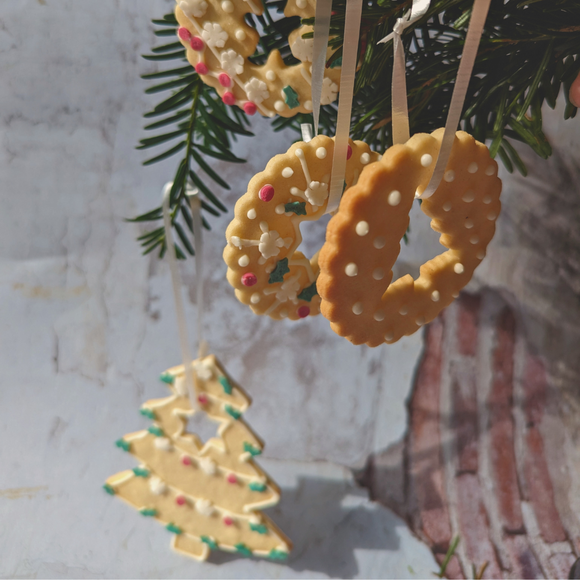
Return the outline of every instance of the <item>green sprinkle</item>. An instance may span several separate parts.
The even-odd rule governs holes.
[[[249,484],[249,488],[253,491],[259,492],[263,492],[267,490],[267,485],[261,482],[250,482]]]
[[[115,489],[109,484],[107,483],[103,485],[103,488],[107,494],[111,495],[115,495],[116,493]]]
[[[161,381],[167,384],[171,384],[172,385],[174,383],[175,377],[169,373],[162,373],[159,378]]]
[[[246,545],[242,543],[239,543],[235,545],[235,547],[236,551],[241,554],[247,557],[251,557],[252,556],[252,552]]]
[[[256,524],[250,523],[250,529],[260,534],[266,534],[268,533],[268,529],[265,525],[261,524]]]
[[[273,560],[286,560],[288,557],[288,553],[284,551],[274,549],[269,552],[268,557]]]
[[[201,536],[201,538],[200,538],[202,542],[208,545],[211,550],[215,550],[218,549],[218,545],[214,539],[208,536]]]
[[[146,408],[141,408],[140,410],[140,414],[152,420],[155,420],[156,418],[155,412],[150,409]]]
[[[156,436],[157,437],[162,437],[165,435],[162,429],[156,426],[152,426],[148,428],[148,432]]]
[[[182,532],[181,528],[172,523],[169,523],[166,527],[167,530],[177,535],[180,535]]]
[[[262,451],[260,449],[247,442],[243,442],[243,448],[245,452],[249,453],[253,456],[261,455]]]
[[[131,447],[131,444],[123,439],[120,439],[115,442],[115,444],[118,448],[122,449],[127,452],[129,452]]]
[[[282,282],[285,274],[289,272],[290,270],[288,266],[288,258],[285,258],[277,262],[275,269],[271,273],[269,279],[270,284],[278,282]]]
[[[231,406],[226,404],[223,409],[231,416],[235,419],[237,420],[241,417],[242,413]]]
[[[284,209],[285,207],[285,212],[291,212],[297,215],[305,215],[307,214],[305,206],[306,206],[306,202],[292,202],[285,204]]]
[[[285,97],[285,101],[288,106],[292,109],[300,106],[300,101],[299,101],[297,92],[289,85],[282,89],[284,93]]]
[[[157,516],[158,511],[154,508],[142,508],[140,511],[141,515],[145,516],[146,517],[153,517]]]
[[[309,286],[300,292],[297,297],[299,300],[303,300],[309,302],[313,299],[312,298],[318,294],[316,285],[318,281],[315,281]]]
[[[142,477],[145,478],[149,477],[150,473],[147,469],[138,467],[133,469],[133,473],[138,477]]]
[[[222,375],[218,379],[223,388],[225,393],[229,395],[233,394],[232,393],[232,386],[226,376]]]

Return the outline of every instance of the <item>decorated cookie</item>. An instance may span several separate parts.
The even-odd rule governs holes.
[[[186,431],[187,419],[194,414],[188,397],[183,366],[172,368],[160,377],[171,389],[171,396],[145,403],[140,413],[153,421],[147,430],[127,435],[117,442],[117,446],[135,456],[141,464],[136,468],[116,474],[107,480],[105,490],[112,495],[116,495],[137,509],[143,516],[155,519],[173,534],[173,548],[200,560],[205,560],[214,548],[245,555],[263,556],[278,560],[287,558],[292,544],[269,518],[258,511],[276,504],[281,496],[278,487],[255,463],[253,458],[262,452],[263,443],[243,420],[243,413],[251,402],[247,394],[231,380],[213,355],[194,362],[195,388],[199,409],[219,424],[216,435],[204,444],[195,434]]]
[[[409,225],[409,213],[417,191],[420,195],[426,187],[432,174],[443,134],[443,128],[430,135],[417,133],[405,145],[395,145],[387,151],[380,161],[364,170],[357,185],[345,193],[339,211],[328,223],[326,241],[319,255],[320,274],[318,282],[322,314],[329,320],[334,331],[354,343],[376,346],[385,342],[392,343],[415,332],[426,323],[434,319],[442,309],[449,305],[471,278],[475,269],[484,258],[487,246],[495,233],[495,222],[500,212],[501,182],[497,175],[497,163],[491,159],[487,147],[463,131],[457,133],[443,180],[433,196],[422,201],[421,210],[432,219],[431,227],[441,234],[440,243],[450,249],[421,266],[419,279],[415,280],[408,274],[392,283],[392,269],[400,250],[400,241]]]
[[[226,230],[227,245],[224,251],[224,259],[228,267],[227,277],[240,301],[249,305],[256,314],[265,314],[277,319],[288,318],[294,320],[318,314],[320,301],[316,284],[318,273],[317,254],[310,261],[298,250],[302,240],[300,224],[305,221],[318,220],[324,213],[327,204],[335,140],[325,136],[317,136],[308,143],[300,142],[293,145],[286,154],[275,156],[267,165],[266,169],[252,178],[247,191],[235,205],[235,217]],[[379,158],[365,143],[350,141],[345,179],[346,189],[355,183],[364,167]]]
[[[265,65],[255,65],[247,59],[255,53],[259,38],[258,32],[247,24],[244,17],[247,13],[261,15],[264,9],[260,0],[179,0],[176,9],[176,16],[180,25],[178,37],[187,49],[187,57],[205,83],[215,88],[226,104],[238,106],[251,115],[258,111],[265,116],[279,115],[290,118],[298,113],[312,112],[311,81],[313,39],[304,39],[303,34],[312,31],[312,27],[302,26],[289,35],[289,44],[293,54],[301,63],[297,65],[286,67],[278,50],[272,50]],[[321,104],[329,104],[336,100],[340,75],[340,68],[327,68],[322,89]],[[288,0],[285,11],[286,16],[315,17],[315,0]],[[329,48],[328,57],[333,53]]]

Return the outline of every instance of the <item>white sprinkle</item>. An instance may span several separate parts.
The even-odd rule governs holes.
[[[494,212],[490,212],[487,217],[488,220],[492,221],[496,219],[497,218],[497,214]]]
[[[170,439],[166,437],[157,437],[154,441],[155,448],[166,451],[171,451],[173,448],[173,446]]]
[[[368,164],[370,160],[370,155],[366,152],[362,154],[360,158],[360,162],[364,165]]]
[[[322,147],[318,147],[320,148],[317,148],[316,153],[317,158],[321,159],[325,159],[327,155],[327,151],[326,148]]]
[[[415,320],[417,321],[415,321],[418,326],[423,326],[425,323],[425,319],[424,317],[420,317]]]
[[[266,72],[266,76],[267,80],[272,81],[276,80],[277,76],[275,72],[273,70],[269,70]]]
[[[491,165],[486,168],[485,173],[488,176],[493,176],[495,173],[495,167],[492,165]]]
[[[211,516],[215,512],[211,501],[204,498],[200,498],[195,501],[195,508],[198,513],[207,517]]]
[[[198,460],[199,467],[207,474],[209,475],[213,475],[217,472],[217,467],[215,463],[211,458],[207,457],[203,457]]]
[[[421,164],[423,167],[427,167],[431,164],[433,160],[432,156],[428,154],[424,154],[421,158]]]
[[[352,310],[355,315],[360,315],[363,311],[363,307],[361,302],[358,302],[353,305]]]
[[[447,202],[442,206],[444,211],[449,212],[452,206],[452,204],[450,202]]]
[[[473,191],[470,190],[466,192],[462,198],[463,201],[468,203],[472,202],[475,198],[475,195]]]
[[[280,315],[282,318],[286,318],[288,315],[288,311],[286,309],[282,309],[281,311],[280,309]]]
[[[290,193],[293,195],[298,196],[302,193],[301,192],[298,188],[294,187],[293,186],[290,190]]]
[[[472,162],[468,167],[468,172],[472,174],[476,173],[478,170],[478,165],[476,162]]]
[[[375,312],[374,316],[373,316],[376,321],[382,321],[385,317],[385,316],[384,312],[380,311],[376,311],[378,312]]]
[[[294,171],[291,167],[287,167],[282,170],[282,176],[285,178],[289,178],[293,176],[294,172]]]
[[[472,220],[466,219],[464,225],[466,229],[470,229],[474,227],[474,223]]]
[[[385,272],[383,268],[376,268],[373,272],[373,274],[372,275],[375,280],[380,280],[384,278]]]
[[[274,104],[274,109],[275,107],[276,111],[281,112],[285,109],[286,106],[284,102],[280,100],[277,100]]]
[[[244,267],[248,266],[250,262],[250,260],[248,256],[246,255],[244,255],[240,257],[238,261],[239,266]]]
[[[275,211],[277,214],[281,215],[285,213],[285,207],[283,204],[279,204],[281,205],[276,206]]]
[[[247,213],[247,217],[252,220],[256,218],[256,210],[254,209],[250,209]]]
[[[253,293],[250,299],[252,304],[256,304],[260,302],[261,301],[261,297],[259,293]]]
[[[246,34],[244,30],[240,29],[238,29],[235,33],[236,40],[243,41],[246,39]]]
[[[433,302],[438,302],[440,299],[440,293],[437,291],[433,291],[431,295],[431,298]]]
[[[356,264],[354,263],[349,263],[345,268],[345,272],[347,276],[352,277],[356,276],[358,273],[358,268]]]
[[[392,206],[396,206],[400,203],[401,199],[401,195],[399,191],[397,190],[393,190],[388,196],[388,204]]]
[[[408,311],[406,307],[402,307],[399,311],[399,314],[404,316],[405,315],[406,315]]]
[[[455,177],[455,172],[452,170],[450,170],[446,172],[444,176],[444,180],[447,182],[451,182],[454,181]]]
[[[379,236],[374,239],[373,244],[376,249],[381,249],[385,246],[386,242],[386,240],[383,236]]]
[[[479,240],[478,236],[472,236],[470,239],[470,243],[474,245],[478,243],[479,241]]]
[[[313,109],[313,106],[312,101],[308,100],[304,102],[304,108],[309,111]]]
[[[393,340],[394,336],[393,333],[386,333],[384,339],[389,342]]]
[[[459,292],[456,291],[452,293],[452,297],[455,298],[457,298],[459,296]]]
[[[483,250],[481,250],[477,252],[476,257],[481,260],[485,257],[485,254]]]
[[[149,487],[151,492],[155,495],[163,495],[168,489],[166,484],[157,476],[152,476],[149,480]]]
[[[234,7],[233,3],[229,0],[224,0],[221,5],[223,11],[227,13],[231,13],[234,11]]]
[[[462,263],[456,263],[454,266],[454,272],[458,274],[462,274],[463,273],[465,269]]]
[[[367,235],[369,233],[370,229],[368,222],[364,221],[359,221],[357,224],[355,229],[357,234],[362,237],[363,236]]]
[[[486,195],[483,199],[483,203],[486,204],[490,204],[492,200],[492,197],[490,195]]]

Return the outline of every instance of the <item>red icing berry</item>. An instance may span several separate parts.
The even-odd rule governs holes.
[[[227,105],[234,105],[236,100],[234,94],[229,91],[223,94],[222,101]]]
[[[177,496],[175,502],[176,500],[176,504],[181,506],[185,505],[186,501],[185,497],[183,496]]]
[[[178,30],[178,35],[180,39],[185,41],[189,41],[192,39],[192,35],[188,29],[184,27],[180,27]]]
[[[223,518],[223,522],[226,526],[230,526],[234,523],[232,518],[227,516]]]
[[[257,282],[257,278],[255,274],[250,272],[245,274],[244,274],[241,279],[243,285],[250,287],[256,284]]]
[[[352,154],[352,148],[349,144],[348,146],[347,155],[347,160],[349,160],[351,158]]]
[[[237,478],[235,474],[232,473],[227,476],[227,481],[232,484],[238,483],[237,482]]]
[[[203,405],[207,404],[208,400],[207,396],[204,394],[200,394],[198,397],[198,402]]]
[[[196,72],[201,75],[206,75],[208,72],[208,68],[205,63],[201,62],[199,62],[195,67]]]
[[[204,48],[204,41],[200,38],[196,36],[195,36],[191,38],[190,45],[192,49],[198,51],[202,51]]]
[[[250,115],[250,116],[255,114],[257,110],[257,107],[255,103],[251,102],[246,102],[243,107],[246,114]]]
[[[188,466],[192,464],[192,462],[191,458],[187,456],[183,456],[181,462],[182,460],[182,464]]]
[[[220,83],[223,87],[230,87],[231,85],[231,80],[229,76],[225,73],[221,73],[218,77],[218,79]]]
[[[301,306],[297,311],[297,313],[300,318],[304,318],[308,316],[310,313],[310,308],[307,306]]]
[[[259,192],[259,196],[262,201],[267,202],[271,201],[274,195],[275,191],[273,186],[268,184],[262,187]]]

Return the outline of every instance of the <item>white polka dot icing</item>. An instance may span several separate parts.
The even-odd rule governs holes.
[[[440,293],[436,290],[431,293],[431,298],[433,302],[438,302],[440,299]]]
[[[446,171],[444,175],[444,180],[449,183],[454,181],[455,177],[455,172],[452,170],[448,170],[450,171]]]
[[[352,310],[355,315],[359,315],[362,314],[363,310],[363,306],[361,302],[358,302],[353,305]]]
[[[276,100],[274,104],[274,109],[275,107],[276,111],[281,112],[285,109],[286,105],[283,100]]]
[[[467,203],[471,203],[475,198],[475,195],[473,191],[469,190],[462,196],[462,200]]]
[[[478,165],[476,162],[472,162],[468,167],[468,173],[473,174],[477,172],[478,170]]]
[[[385,274],[385,270],[384,269],[379,267],[374,270],[372,275],[375,281],[376,280],[381,280],[383,279]]]
[[[374,320],[375,320],[379,322],[383,320],[384,320],[385,316],[384,312],[380,311],[376,311],[374,315]]]
[[[244,30],[242,29],[238,29],[235,33],[236,40],[243,41],[246,39],[246,34]]]
[[[456,263],[454,266],[454,272],[457,274],[461,274],[463,273],[465,269],[462,263]]]
[[[354,263],[349,263],[345,268],[345,272],[347,276],[352,277],[356,276],[358,273],[358,268],[356,264]]]
[[[366,152],[362,154],[360,158],[360,162],[364,165],[368,164],[370,160],[370,155]]]
[[[272,70],[269,70],[266,72],[266,76],[267,80],[271,81],[275,81],[277,77],[276,73]]]
[[[495,175],[495,167],[492,165],[491,165],[486,168],[485,173],[487,176],[491,176]]]
[[[325,159],[327,155],[327,151],[325,147],[318,147],[316,151],[316,155],[318,159]]]
[[[361,236],[361,237],[366,235],[369,233],[370,229],[368,222],[364,221],[359,221],[356,226],[355,228],[357,235]]]
[[[283,204],[279,204],[281,205],[276,206],[275,211],[277,214],[281,215],[285,213],[285,207]]]
[[[373,244],[376,249],[381,249],[385,246],[386,242],[386,241],[385,237],[381,236],[379,236],[374,239]]]
[[[398,190],[394,190],[389,193],[387,201],[390,206],[396,206],[400,203],[401,199],[401,194]]]
[[[285,167],[282,171],[282,176],[285,178],[289,178],[293,176],[294,174],[294,170],[290,167]]]
[[[429,154],[423,154],[421,158],[421,164],[423,167],[427,167],[431,165],[433,161],[433,159],[431,155]]]
[[[255,293],[251,296],[250,300],[252,304],[256,304],[260,302],[261,300],[261,296],[259,293]]]
[[[249,265],[250,261],[249,257],[246,255],[244,255],[239,258],[238,263],[240,267],[246,267]]]
[[[253,209],[248,210],[247,215],[248,219],[252,220],[256,218],[257,214],[256,215],[256,210],[252,208]]]
[[[221,3],[221,7],[224,12],[228,13],[232,13],[234,10],[234,6],[231,0],[225,0]]]

